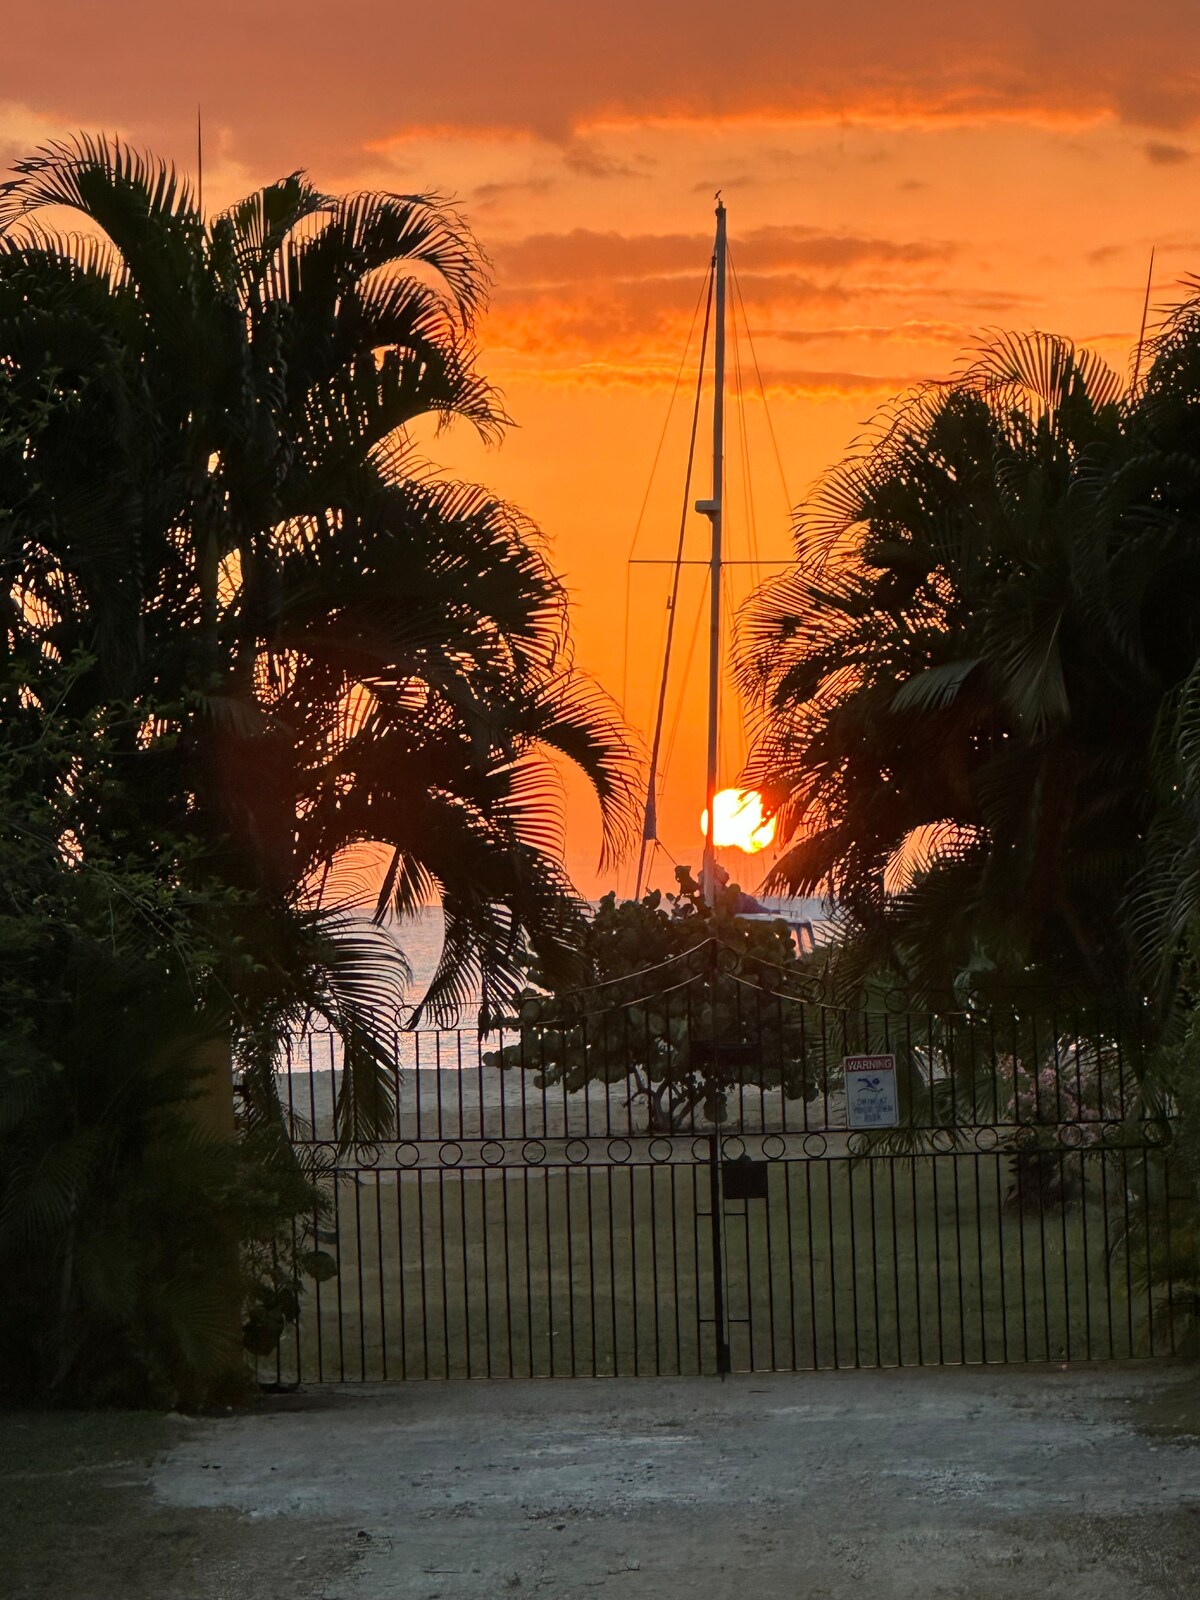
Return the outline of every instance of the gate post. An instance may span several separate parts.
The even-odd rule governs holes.
[[[710,1210],[714,1296],[713,1307],[716,1341],[717,1371],[722,1380],[732,1371],[724,1302],[723,1227],[723,1206],[720,1164],[720,1133],[715,1131],[708,1136],[710,1181]]]

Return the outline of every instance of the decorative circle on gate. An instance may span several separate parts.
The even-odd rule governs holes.
[[[770,1135],[762,1141],[761,1151],[764,1158],[772,1161],[776,1161],[782,1158],[786,1150],[785,1141],[777,1135]]]
[[[931,1133],[930,1144],[934,1151],[938,1153],[949,1153],[955,1148],[955,1139],[953,1133],[947,1128],[938,1128]]]
[[[983,1126],[976,1129],[974,1135],[974,1142],[977,1149],[983,1152],[989,1152],[995,1149],[999,1141],[999,1135],[993,1127]]]
[[[651,1141],[648,1147],[648,1152],[652,1160],[659,1163],[668,1161],[672,1153],[672,1145],[668,1139],[658,1137]]]
[[[745,1143],[740,1137],[733,1135],[722,1140],[721,1151],[723,1160],[739,1160],[745,1153]]]
[[[587,1144],[579,1139],[572,1139],[565,1148],[565,1154],[568,1161],[573,1164],[579,1164],[586,1161],[589,1152]]]
[[[463,1154],[461,1146],[455,1142],[451,1141],[442,1144],[439,1149],[439,1158],[443,1165],[456,1166],[461,1162]]]
[[[805,1137],[802,1147],[805,1156],[812,1158],[822,1157],[826,1154],[828,1146],[826,1138],[820,1133],[810,1133]]]
[[[699,1162],[708,1160],[709,1154],[709,1145],[707,1139],[698,1137],[693,1139],[692,1144],[692,1153],[693,1159]]]
[[[867,1135],[861,1131],[857,1131],[850,1134],[847,1139],[847,1151],[853,1157],[861,1157],[867,1155],[870,1150],[870,1141]]]
[[[374,1168],[380,1160],[380,1152],[378,1146],[373,1144],[368,1144],[356,1147],[356,1160],[359,1167]]]
[[[619,1138],[609,1140],[607,1148],[608,1158],[616,1164],[623,1164],[628,1162],[632,1155],[632,1147],[628,1140]]]
[[[537,1164],[543,1162],[546,1156],[546,1147],[541,1140],[533,1140],[525,1143],[522,1148],[522,1159],[529,1164]]]
[[[1063,1124],[1059,1131],[1060,1144],[1068,1148],[1077,1148],[1085,1142],[1086,1135],[1083,1127],[1075,1123]]]
[[[1172,1136],[1170,1126],[1160,1119],[1152,1119],[1148,1118],[1141,1121],[1139,1125],[1143,1142],[1147,1145],[1155,1147],[1164,1146],[1170,1142]]]
[[[489,1140],[482,1146],[480,1152],[481,1158],[488,1166],[496,1166],[504,1160],[505,1152],[504,1146],[495,1140]]]
[[[402,1168],[410,1168],[418,1165],[420,1154],[418,1147],[409,1141],[396,1145],[394,1154],[396,1165]]]

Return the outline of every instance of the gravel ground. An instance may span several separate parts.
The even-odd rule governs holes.
[[[14,1555],[0,1579],[4,1600],[241,1600],[455,1600],[526,1592],[559,1600],[585,1596],[709,1600],[837,1600],[864,1595],[932,1600],[1200,1598],[1200,1379],[1192,1368],[1143,1366],[1061,1370],[1006,1368],[708,1379],[458,1383],[327,1391],[263,1401],[252,1413],[212,1419],[28,1416],[0,1420],[0,1497]]]

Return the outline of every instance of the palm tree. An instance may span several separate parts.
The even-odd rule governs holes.
[[[1171,560],[1197,554],[1193,528],[1160,515],[1164,460],[1141,425],[1141,402],[1103,362],[1060,339],[1033,334],[994,339],[956,380],[904,396],[796,514],[797,565],[754,597],[741,621],[740,671],[761,712],[746,778],[773,797],[790,847],[773,871],[775,884],[799,892],[831,891],[857,940],[848,977],[881,963],[934,997],[991,973],[1075,982],[1094,991],[1129,981],[1129,950],[1119,917],[1150,811],[1148,759],[1157,706],[1178,668],[1163,651],[1155,596]]]
[[[442,1021],[478,990],[483,1022],[519,988],[526,946],[559,973],[572,963],[580,904],[557,858],[556,756],[580,766],[601,801],[606,856],[624,847],[635,821],[629,749],[608,700],[572,668],[564,593],[528,520],[484,489],[442,480],[416,453],[414,425],[463,419],[491,437],[507,422],[495,393],[477,373],[471,335],[487,289],[483,258],[462,220],[437,197],[372,193],[328,198],[295,173],[208,221],[175,171],[114,141],[80,138],[26,158],[0,191],[0,442],[0,587],[6,611],[0,645],[10,664],[70,663],[68,714],[115,702],[143,708],[141,727],[114,756],[137,815],[94,815],[96,837],[195,836],[202,846],[190,869],[245,891],[244,938],[258,975],[231,998],[235,1027],[256,1037],[318,1003],[346,1041],[346,1125],[361,1134],[387,1121],[387,1028],[404,964],[384,929],[347,918],[338,869],[354,846],[383,846],[390,861],[373,910],[405,914],[436,892],[446,917],[445,950],[424,1007]],[[65,207],[84,234],[50,228]]]

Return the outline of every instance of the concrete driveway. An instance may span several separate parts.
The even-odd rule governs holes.
[[[328,1391],[264,1402],[252,1415],[158,1423],[157,1449],[151,1458],[109,1461],[106,1479],[77,1478],[74,1505],[63,1506],[61,1534],[43,1555],[44,1582],[25,1565],[15,1587],[0,1592],[21,1598],[53,1594],[62,1600],[461,1600],[533,1593],[551,1600],[840,1600],[843,1596],[921,1597],[921,1600],[1140,1600],[1142,1596],[1200,1597],[1200,1379],[1189,1368],[1017,1369],[863,1372],[728,1380],[605,1380],[411,1385],[399,1388]],[[118,1497],[82,1510],[79,1486]]]
[[[154,1493],[170,1506],[231,1508],[251,1519],[291,1518],[299,1539],[306,1517],[341,1525],[355,1558],[351,1569],[317,1592],[350,1600],[445,1600],[525,1591],[549,1596],[704,1597],[708,1600],[817,1600],[845,1596],[1075,1597],[1200,1596],[1200,1446],[1173,1431],[1196,1388],[1184,1374],[1143,1369],[1055,1372],[1011,1369],[808,1375],[737,1380],[604,1381],[417,1386],[311,1400],[194,1431],[155,1472]]]

